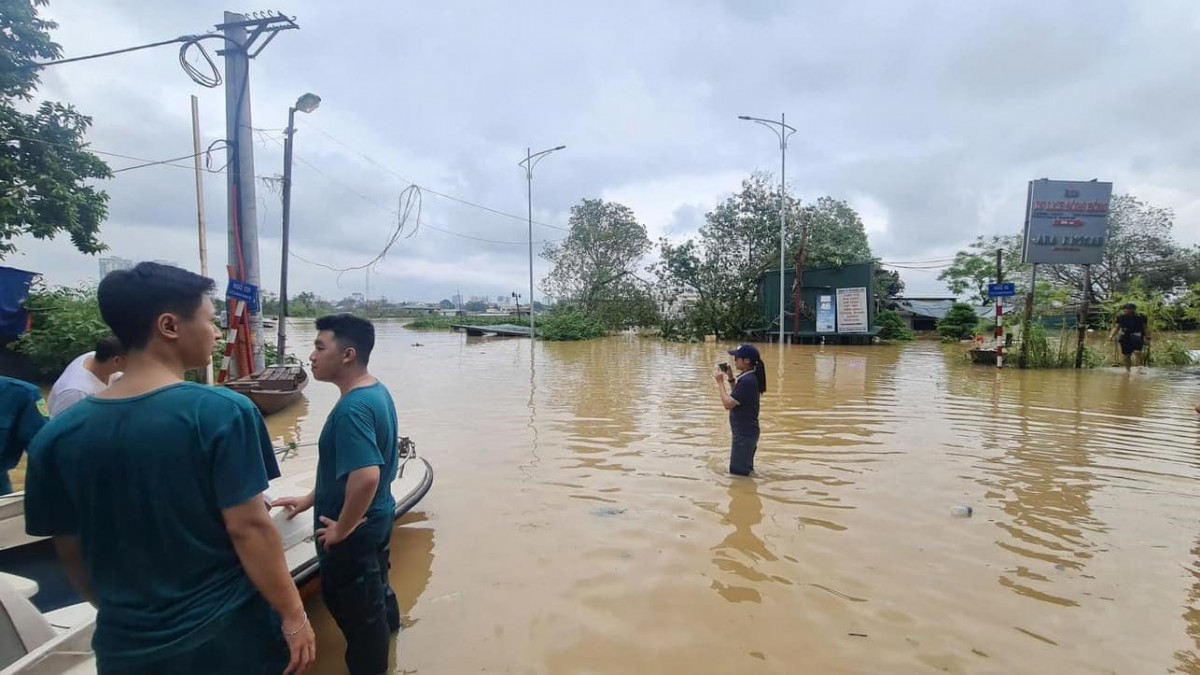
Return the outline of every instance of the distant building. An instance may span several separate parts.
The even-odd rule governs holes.
[[[112,257],[103,257],[99,259],[99,267],[100,279],[102,279],[110,273],[114,271],[132,269],[135,265],[135,261],[128,259],[114,256]]]
[[[505,304],[511,300],[511,296],[501,295],[497,295],[496,300],[497,304],[501,305]]]

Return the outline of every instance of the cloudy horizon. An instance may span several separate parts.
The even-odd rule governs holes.
[[[736,116],[786,117],[798,130],[788,147],[788,191],[808,202],[826,194],[849,202],[863,217],[874,253],[886,262],[944,261],[979,235],[1020,233],[1027,180],[1099,180],[1176,213],[1176,239],[1200,244],[1200,132],[1190,118],[1200,99],[1191,74],[1200,66],[1200,4],[1177,2],[1050,2],[789,3],[784,0],[662,2],[472,4],[342,6],[299,0],[280,6],[301,28],[281,33],[251,65],[256,174],[269,178],[282,172],[282,134],[288,107],[305,91],[322,96],[321,108],[297,119],[291,246],[289,289],[334,299],[366,291],[367,273],[328,270],[362,265],[378,255],[395,229],[402,191],[412,182],[424,188],[419,229],[399,241],[370,275],[370,295],[398,301],[528,293],[526,183],[518,164],[527,148],[568,147],[537,165],[533,182],[534,244],[563,236],[571,206],[588,197],[629,205],[654,240],[693,237],[707,211],[731,194],[752,171],[778,172],[778,141],[767,131]],[[87,138],[94,150],[154,160],[191,154],[190,94],[199,96],[203,145],[225,136],[224,90],[199,87],[181,71],[174,46],[46,68],[37,97],[70,103],[95,120]],[[199,271],[194,176],[186,161],[119,173],[101,185],[112,197],[100,237],[111,248],[99,256],[79,255],[65,238],[48,243],[22,238],[2,264],[40,272],[53,284],[97,280],[100,256],[168,260]],[[209,2],[161,1],[152,13],[135,0],[54,0],[42,13],[60,23],[53,36],[68,58],[211,30],[228,7]],[[260,182],[256,199],[264,291],[279,289],[279,195]],[[226,209],[225,175],[207,174],[204,182],[210,274],[224,287]],[[909,296],[950,295],[933,270],[900,269]],[[141,162],[109,155],[101,155],[115,171]],[[536,259],[537,278],[549,271],[545,261]]]

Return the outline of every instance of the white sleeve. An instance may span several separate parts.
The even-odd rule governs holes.
[[[54,418],[76,403],[83,400],[88,396],[87,392],[77,389],[66,389],[53,396],[49,402],[49,407],[50,417]]]

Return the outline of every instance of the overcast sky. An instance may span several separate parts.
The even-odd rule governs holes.
[[[395,300],[528,293],[525,179],[517,164],[528,147],[569,146],[537,166],[533,188],[535,221],[564,227],[570,206],[585,196],[616,200],[632,208],[654,239],[692,236],[708,211],[754,170],[778,171],[778,143],[767,129],[736,119],[739,114],[777,118],[782,111],[799,131],[788,146],[788,188],[807,201],[826,194],[849,201],[863,215],[875,254],[892,263],[945,259],[979,234],[1020,232],[1028,179],[1111,180],[1115,189],[1176,210],[1178,239],[1200,242],[1200,85],[1200,4],[1194,0],[981,2],[725,0],[682,2],[276,2],[272,5],[294,17],[302,29],[281,33],[251,65],[256,174],[269,177],[282,172],[282,133],[290,103],[307,90],[323,97],[318,112],[298,116],[291,247],[298,256],[339,268],[362,265],[377,255],[396,227],[399,194],[410,182],[517,217],[501,215],[425,193],[419,231],[397,244],[370,277],[370,294]],[[191,153],[190,94],[199,95],[204,144],[225,136],[224,90],[199,87],[182,72],[173,46],[47,69],[39,95],[71,103],[93,118],[92,148],[150,160]],[[124,172],[104,184],[112,199],[102,237],[113,255],[134,259],[165,259],[199,271],[194,180],[188,162]],[[203,0],[53,0],[45,12],[61,24],[54,37],[70,57],[213,30],[224,10],[262,9]],[[24,240],[4,264],[41,272],[56,284],[98,279],[98,258],[78,254],[66,239],[49,243]],[[336,273],[293,258],[288,287],[333,298],[367,290],[365,272]],[[257,202],[265,290],[278,289],[280,198],[260,184]],[[205,178],[211,276],[227,263],[224,174]],[[936,271],[902,270],[910,295],[945,295]],[[535,248],[564,232],[534,225]],[[140,163],[106,155],[112,169]]]

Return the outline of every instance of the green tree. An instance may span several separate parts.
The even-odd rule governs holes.
[[[945,282],[952,293],[959,296],[968,294],[970,300],[982,304],[989,302],[987,290],[989,284],[996,281],[996,251],[1001,251],[1003,270],[1005,280],[1017,284],[1018,295],[1023,295],[1028,287],[1029,265],[1021,262],[1022,252],[1022,237],[1018,235],[994,235],[990,237],[980,236],[964,250],[957,252],[951,266],[938,275],[938,279]]]
[[[1174,215],[1172,210],[1147,204],[1132,195],[1117,195],[1112,198],[1108,223],[1108,238],[1102,262],[1092,266],[1092,299],[1102,303],[1133,291],[1136,279],[1144,280],[1144,290],[1153,293],[1165,293],[1200,282],[1200,248],[1182,246],[1175,241],[1172,234]],[[1031,266],[1021,262],[1023,244],[1022,235],[979,237],[965,250],[957,252],[952,265],[938,276],[956,296],[970,293],[970,299],[987,303],[987,284],[995,280],[995,251],[1003,251],[1004,278],[1017,285],[1019,295],[1026,293]],[[1081,300],[1084,271],[1081,265],[1038,265],[1038,277],[1076,301]]]
[[[897,298],[903,294],[905,285],[898,271],[881,268],[875,268],[875,280],[876,290],[875,294],[876,302],[879,308],[889,308]]]
[[[332,303],[317,296],[312,292],[306,291],[288,299],[288,313],[290,317],[317,317],[334,312],[335,308]]]
[[[779,222],[780,201],[778,188],[768,174],[756,173],[743,181],[740,190],[708,213],[697,240],[690,239],[678,244],[664,240],[660,243],[661,259],[656,268],[660,281],[660,293],[669,299],[683,289],[694,292],[699,298],[683,311],[683,317],[670,328],[682,337],[695,337],[713,333],[726,337],[740,337],[748,329],[761,323],[756,299],[758,280],[764,272],[778,268],[780,251]],[[792,267],[803,244],[806,227],[808,235],[805,269],[872,260],[873,257],[860,216],[844,202],[828,197],[804,205],[790,194],[785,201],[787,220],[784,237],[786,267]]]
[[[1173,237],[1174,213],[1172,209],[1152,206],[1131,195],[1115,195],[1111,201],[1108,222],[1108,240],[1101,263],[1092,266],[1092,297],[1102,302],[1133,291],[1135,280],[1143,280],[1145,293],[1166,293],[1200,281],[1200,248],[1181,246]],[[1085,270],[1076,265],[1046,266],[1049,277],[1058,285],[1072,290],[1073,297],[1080,298]]]
[[[876,318],[877,324],[880,327],[879,338],[883,340],[902,341],[910,341],[915,339],[913,332],[904,324],[903,320],[897,312],[893,310],[885,310],[878,313]]]
[[[970,305],[963,303],[955,303],[947,314],[938,324],[937,329],[943,340],[955,341],[973,338],[977,326],[979,322],[979,318],[975,311]]]
[[[799,221],[793,228],[788,261],[790,267],[800,246],[796,238],[803,239],[807,227],[807,250],[805,254],[805,268],[833,267],[872,260],[873,256],[862,220],[858,213],[845,202],[826,196],[800,208]]]
[[[66,233],[79,251],[91,254],[107,248],[98,238],[99,228],[107,214],[108,194],[86,183],[90,180],[112,177],[108,165],[86,149],[84,136],[92,121],[68,105],[44,100],[33,112],[22,112],[17,105],[31,103],[40,80],[36,63],[61,57],[61,47],[50,39],[49,32],[58,24],[38,17],[37,7],[47,5],[46,0],[0,0],[0,259],[16,250],[12,240],[24,234],[47,240]]]
[[[468,312],[482,312],[488,310],[488,304],[480,301],[470,301],[463,304],[463,309]]]
[[[87,285],[76,287],[48,287],[37,281],[24,305],[32,315],[32,328],[18,339],[15,349],[27,356],[47,378],[55,378],[76,357],[95,348],[97,341],[111,332],[101,315],[97,301],[95,286]]]
[[[554,265],[543,284],[543,289],[550,295],[579,310],[589,319],[611,329],[656,323],[654,304],[650,299],[646,282],[636,275],[645,256],[652,247],[644,225],[638,222],[632,210],[621,204],[595,199],[585,199],[572,208],[569,234],[563,242],[546,244],[542,255]]]
[[[438,304],[439,308],[445,310],[452,309],[456,308],[454,304],[451,300],[447,299],[442,299]]]

